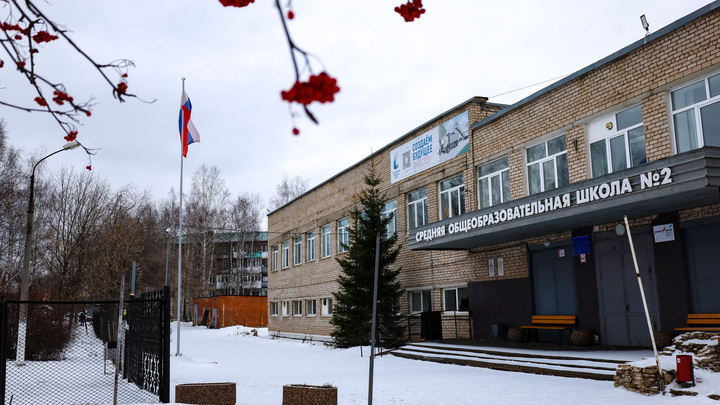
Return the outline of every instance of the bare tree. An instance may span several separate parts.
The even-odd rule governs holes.
[[[87,297],[95,299],[111,299],[117,297],[119,291],[121,275],[126,274],[124,270],[130,270],[133,260],[139,253],[137,238],[138,227],[133,218],[134,210],[136,204],[133,190],[127,187],[108,196],[106,204],[101,209],[100,218],[93,236],[93,243],[87,248],[91,253],[88,259],[88,266],[85,271],[85,280],[84,285]],[[131,283],[125,283],[129,287]]]
[[[187,237],[191,266],[188,272],[192,274],[191,278],[183,276],[183,286],[188,280],[187,286],[189,294],[182,294],[186,297],[209,295],[209,282],[215,257],[215,247],[217,242],[215,235],[218,230],[225,230],[227,222],[227,206],[230,196],[224,181],[220,176],[220,170],[215,166],[209,167],[203,164],[196,171],[193,175],[191,189],[186,207],[187,229],[185,233]]]
[[[27,208],[27,187],[26,174],[22,168],[22,157],[20,151],[8,145],[4,121],[0,120],[0,173],[3,173],[0,177],[0,285],[4,286],[20,272],[22,262],[24,245],[25,215]]]
[[[39,217],[45,229],[38,228],[37,237],[43,239],[42,267],[57,289],[58,295],[64,299],[79,299],[89,296],[87,276],[92,273],[97,233],[102,225],[111,194],[109,184],[88,171],[84,171],[80,174],[71,169],[63,168],[55,177],[48,188],[48,195],[41,198],[42,204]]]
[[[270,199],[270,209],[274,210],[284,205],[302,195],[308,188],[309,180],[301,177],[297,175],[291,178],[284,172],[282,182],[276,186],[276,195]]]
[[[253,288],[252,278],[259,272],[259,266],[254,266],[254,259],[253,255],[254,243],[257,237],[261,221],[261,207],[262,203],[260,195],[256,193],[240,193],[230,207],[230,224],[233,229],[231,243],[232,255],[230,268],[230,274],[223,278],[223,290],[245,294],[246,289]]]

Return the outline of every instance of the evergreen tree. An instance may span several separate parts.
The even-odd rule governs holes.
[[[387,200],[385,194],[380,192],[379,187],[381,181],[375,172],[374,165],[371,164],[369,171],[364,177],[365,189],[358,195],[358,201],[350,213],[349,240],[348,253],[337,261],[344,272],[338,278],[340,289],[334,295],[337,305],[330,323],[335,327],[331,334],[337,347],[347,347],[370,344],[376,244],[376,237],[380,234],[380,250],[376,334],[376,345],[382,347],[396,347],[404,343],[404,328],[399,327],[400,316],[396,305],[403,291],[396,279],[401,269],[392,270],[390,267],[396,260],[401,247],[396,247],[397,233],[389,235],[386,230],[389,223],[394,219],[390,216],[383,217],[383,210]]]

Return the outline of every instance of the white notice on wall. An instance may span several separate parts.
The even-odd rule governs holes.
[[[488,263],[489,269],[489,275],[490,277],[494,277],[495,273],[494,266],[494,259],[489,259]]]
[[[674,232],[674,228],[672,223],[666,224],[661,225],[653,226],[654,239],[656,243],[672,241],[676,240],[675,239]]]
[[[503,276],[504,274],[504,260],[501,256],[501,258],[498,258],[498,274],[499,276]]]

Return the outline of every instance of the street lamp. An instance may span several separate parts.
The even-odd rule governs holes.
[[[167,243],[166,252],[166,261],[165,282],[164,286],[168,286],[168,269],[169,261],[168,263],[169,257],[169,251],[170,235],[171,229],[169,226],[165,231]]]
[[[39,164],[48,158],[58,153],[68,150],[74,150],[82,145],[76,140],[67,143],[60,149],[40,159],[33,167],[30,179],[29,200],[27,213],[26,234],[22,273],[21,290],[18,331],[16,350],[16,363],[19,367],[25,364],[25,350],[27,323],[27,305],[29,285],[30,261],[33,232],[34,206],[34,190],[35,170]]]

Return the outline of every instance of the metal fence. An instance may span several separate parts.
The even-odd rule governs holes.
[[[111,404],[116,400],[118,404],[169,402],[169,348],[170,342],[169,293],[167,289],[125,301],[121,312],[118,301],[72,302],[42,301],[4,301],[0,307],[0,365],[0,392],[3,403],[8,405],[77,404]],[[25,305],[27,313],[27,321],[24,328],[20,318]],[[17,353],[17,347],[24,348],[24,355]]]
[[[407,316],[407,342],[429,341],[449,339],[472,339],[472,313],[467,313],[431,311],[424,312]]]

